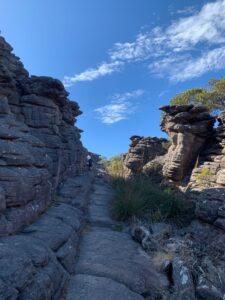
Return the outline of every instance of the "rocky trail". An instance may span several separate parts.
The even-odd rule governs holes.
[[[157,295],[157,293],[167,282],[152,270],[150,259],[137,243],[133,241],[127,232],[122,232],[121,225],[112,220],[110,216],[110,205],[112,198],[112,192],[109,186],[104,183],[101,179],[95,179],[93,186],[93,192],[90,196],[90,202],[88,207],[87,222],[82,234],[78,257],[75,269],[75,275],[71,277],[70,282],[65,299],[69,300],[88,299],[134,299],[139,300],[151,295]]]
[[[80,176],[70,177],[61,184],[54,202],[34,223],[26,227],[19,233],[9,237],[2,237],[0,243],[0,267],[1,271],[0,292],[0,299],[46,300],[51,299],[64,299],[68,300],[85,299],[144,299],[150,296],[156,299],[158,294],[167,284],[166,277],[155,272],[153,268],[149,257],[131,237],[126,228],[122,228],[121,224],[114,221],[110,216],[110,206],[112,198],[112,191],[109,185],[103,179],[90,174]]]

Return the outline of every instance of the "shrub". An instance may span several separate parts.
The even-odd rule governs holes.
[[[123,177],[124,175],[124,171],[122,155],[112,156],[109,160],[103,160],[102,163],[105,168],[109,174],[110,175],[114,177]]]
[[[170,189],[163,189],[159,186],[150,182],[148,178],[143,176],[137,176],[130,179],[126,180],[122,178],[115,178],[112,180],[112,184],[115,191],[115,197],[113,205],[113,209],[114,215],[117,219],[121,220],[125,220],[134,217],[145,217],[153,221],[157,221],[180,217],[184,211],[184,202],[180,195],[179,195]]]

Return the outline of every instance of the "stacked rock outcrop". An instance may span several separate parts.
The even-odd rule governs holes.
[[[185,177],[196,162],[199,154],[213,134],[213,126],[216,119],[210,115],[207,108],[202,106],[195,107],[192,105],[181,105],[179,106],[175,105],[173,106],[165,106],[160,109],[165,113],[161,123],[161,129],[169,135],[172,144],[168,151],[165,164],[163,170],[164,176],[169,179],[179,182]]]
[[[125,176],[128,177],[131,175],[137,174],[143,172],[145,172],[145,167],[147,164],[158,156],[162,156],[166,153],[166,149],[163,147],[163,143],[165,143],[168,141],[166,139],[153,137],[153,138],[149,137],[145,138],[140,136],[133,136],[130,138],[132,142],[129,149],[128,153],[125,155],[124,160],[124,164]]]
[[[218,126],[214,132],[214,136],[210,144],[208,144],[208,147],[203,150],[200,156],[198,165],[194,168],[190,179],[189,188],[192,192],[198,193],[198,198],[196,211],[196,215],[202,220],[209,223],[213,224],[221,229],[225,230],[225,160],[225,112],[222,112],[217,118],[218,122]]]
[[[172,144],[165,158],[165,164],[163,170],[164,176],[179,185],[186,175],[189,175],[187,183],[186,190],[191,192],[190,197],[196,204],[195,214],[201,220],[207,223],[212,224],[221,229],[225,230],[225,162],[225,112],[221,113],[217,118],[219,123],[217,128],[213,128],[215,118],[209,114],[207,108],[200,106],[195,107],[192,105],[184,105],[180,106],[168,106],[161,108],[165,113],[161,126],[163,130],[167,132],[171,139]]]
[[[68,95],[60,81],[49,77],[29,76],[19,59],[12,52],[12,47],[0,36],[0,155],[0,235],[6,235],[16,232],[23,226],[31,222],[41,213],[45,210],[52,200],[54,192],[59,184],[68,172],[73,170],[77,172],[81,170],[86,152],[80,141],[80,130],[74,126],[77,116],[81,113],[78,104],[69,100]]]

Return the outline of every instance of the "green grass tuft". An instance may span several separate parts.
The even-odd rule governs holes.
[[[125,220],[134,217],[146,217],[152,221],[158,221],[176,218],[177,219],[183,215],[185,208],[185,203],[182,197],[170,189],[165,189],[152,183],[149,179],[143,176],[138,176],[127,180],[118,177],[112,179],[112,185],[114,189],[115,193],[115,197],[113,205],[113,212],[115,217],[120,220]]]

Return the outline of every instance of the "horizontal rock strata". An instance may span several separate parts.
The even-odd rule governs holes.
[[[168,134],[172,143],[167,154],[166,162],[163,169],[163,173],[166,178],[179,182],[184,178],[196,162],[198,156],[200,152],[206,144],[206,143],[213,133],[213,127],[215,120],[208,112],[208,108],[201,106],[195,107],[192,105],[182,105],[178,106],[174,105],[175,106],[165,106],[161,108],[164,113],[160,128]]]
[[[0,36],[0,154],[0,235],[12,234],[31,222],[47,208],[51,202],[56,188],[68,172],[73,170],[77,172],[81,170],[86,152],[80,141],[80,130],[74,126],[77,116],[81,113],[78,104],[69,100],[68,95],[60,81],[49,77],[29,76],[19,59],[12,52],[12,47]]]
[[[197,199],[196,215],[203,221],[213,224],[219,228],[225,231],[225,111],[218,116],[218,127],[215,129],[214,134],[212,141],[201,153],[198,164],[193,170],[191,176],[189,185],[189,189],[194,192],[198,200]]]
[[[74,274],[78,246],[80,235],[84,225],[84,214],[88,204],[92,183],[92,178],[85,176],[78,176],[74,178],[68,178],[61,186],[56,197],[53,205],[35,222],[16,235],[7,237],[0,237],[0,299],[3,300],[11,299],[36,300],[62,299],[64,291],[70,279],[71,274]]]
[[[167,150],[163,147],[163,143],[165,143],[168,141],[166,139],[153,137],[154,138],[148,137],[146,138],[138,136],[133,136],[130,138],[132,142],[129,149],[128,153],[125,155],[124,160],[124,164],[125,176],[128,177],[135,174],[141,173],[145,170],[145,165],[157,157],[165,154]]]

